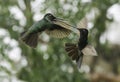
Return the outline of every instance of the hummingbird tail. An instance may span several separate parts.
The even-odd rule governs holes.
[[[78,55],[78,51],[77,46],[76,44],[68,43],[66,43],[65,46],[65,51],[69,54],[67,55],[73,59],[71,60],[75,60],[76,59]]]
[[[67,52],[68,56],[72,58],[72,60],[75,60],[77,64],[77,67],[80,68],[82,63],[83,57],[83,53],[79,51],[78,46],[76,44],[70,43],[65,43],[65,51]]]
[[[34,33],[26,35],[25,34],[26,34],[26,30],[25,32],[21,33],[21,35],[20,39],[25,43],[31,47],[35,48],[37,46],[38,42],[38,33]],[[26,36],[24,37],[23,38],[24,35]]]

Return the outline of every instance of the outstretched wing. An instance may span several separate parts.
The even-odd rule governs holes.
[[[87,26],[88,22],[86,17],[84,17],[84,19],[83,17],[77,25],[78,30],[79,29],[83,28],[87,28]]]
[[[62,38],[66,37],[70,35],[71,31],[66,29],[56,29],[52,30],[46,30],[46,33],[51,37],[58,38]]]
[[[88,19],[84,18],[78,23],[77,28],[71,25],[65,21],[61,20],[53,21],[53,25],[54,24],[60,27],[61,28],[63,29],[57,29],[46,31],[46,33],[53,37],[58,38],[63,38],[68,36],[71,32],[71,31],[75,33],[79,36],[80,36],[80,33],[78,29],[83,28],[87,28],[87,20]]]
[[[54,24],[58,25],[67,30],[69,30],[75,33],[79,36],[80,32],[79,34],[79,30],[75,27],[71,25],[65,21],[59,20],[55,21],[53,21],[53,25]]]
[[[87,56],[89,55],[92,56],[97,56],[97,53],[95,49],[92,45],[87,45],[82,51],[83,54]]]

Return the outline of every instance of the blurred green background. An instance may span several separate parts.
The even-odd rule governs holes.
[[[0,0],[0,82],[120,82],[120,26],[120,0]],[[63,18],[71,23],[71,24],[76,26],[81,19],[85,16],[88,18],[88,28],[90,33],[89,36],[89,43],[95,46],[95,47],[97,51],[98,55],[97,57],[84,57],[81,69],[78,70],[74,62],[72,62],[70,58],[67,55],[64,49],[64,43],[67,42],[71,42],[75,43],[77,38],[78,38],[76,35],[72,34],[67,38],[62,39],[58,39],[50,38],[47,34],[43,33],[44,34],[40,35],[39,44],[36,49],[33,49],[28,47],[19,41],[19,35],[23,30],[27,29],[35,22],[41,19],[48,12],[52,13],[56,16],[60,18]]]

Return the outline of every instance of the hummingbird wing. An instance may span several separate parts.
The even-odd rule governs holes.
[[[67,30],[73,31],[75,33],[79,36],[80,36],[80,33],[78,29],[85,28],[87,28],[87,22],[88,24],[87,19],[85,16],[77,25],[77,28],[76,28],[65,21],[60,20],[54,21],[53,20],[53,24],[59,25],[60,26]]]
[[[46,30],[45,32],[51,37],[58,38],[62,38],[66,37],[70,35],[71,31],[66,29],[56,29],[52,30]]]
[[[77,27],[78,29],[83,28],[87,28],[87,26],[88,22],[86,17],[84,17],[84,19],[83,17],[77,25]]]
[[[97,53],[95,49],[92,45],[87,45],[82,51],[83,54],[87,56],[97,56]]]
[[[53,21],[53,25],[54,24],[58,25],[67,30],[71,30],[69,31],[76,33],[79,37],[79,33],[80,34],[78,29],[75,27],[71,25],[65,21],[59,20],[55,21]]]

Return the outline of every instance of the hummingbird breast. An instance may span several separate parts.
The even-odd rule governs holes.
[[[78,44],[78,46],[81,51],[84,47],[85,49],[85,47],[88,43],[88,41],[87,36],[82,36],[81,34]]]

